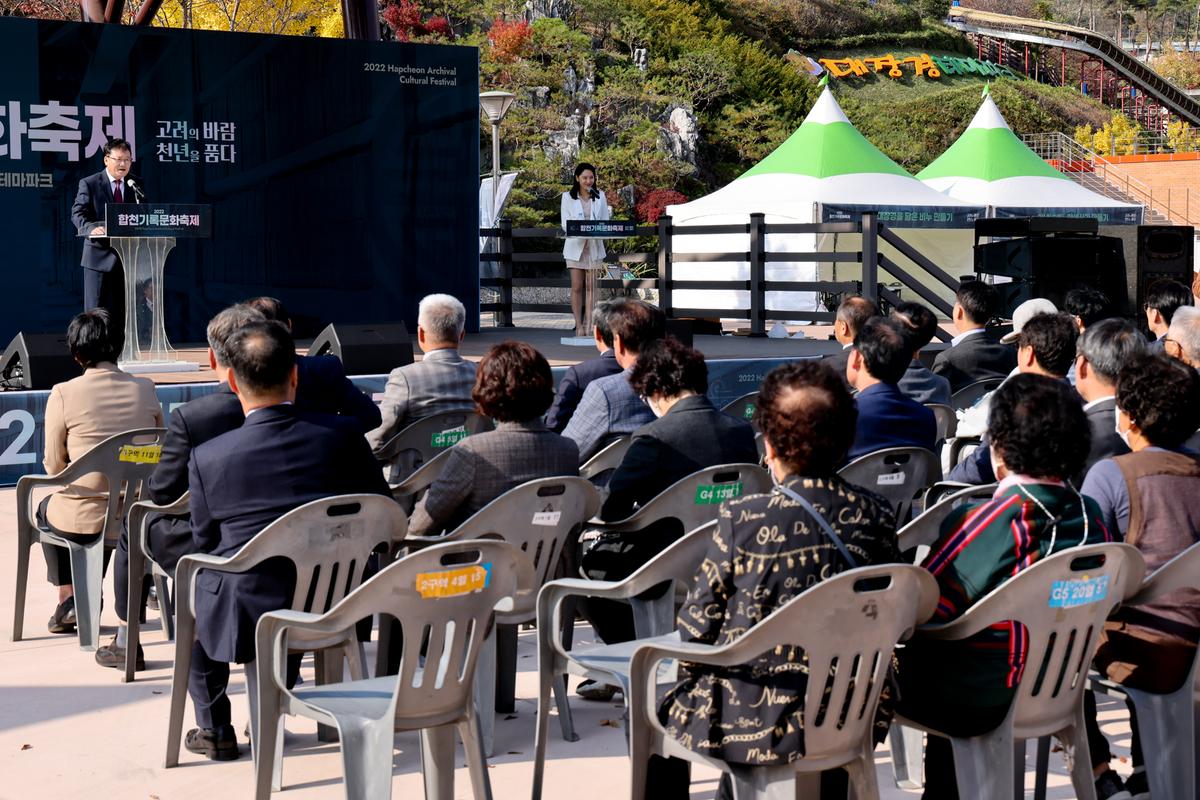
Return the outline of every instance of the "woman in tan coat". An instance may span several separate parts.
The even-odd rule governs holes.
[[[67,337],[71,355],[84,370],[83,375],[52,387],[45,414],[46,447],[43,464],[47,474],[56,475],[104,439],[131,429],[162,426],[162,410],[151,381],[124,373],[115,365],[124,343],[124,331],[105,309],[96,309],[77,315],[68,326]],[[103,475],[93,472],[44,499],[37,509],[38,525],[62,536],[84,542],[93,541],[103,530],[109,488]],[[59,588],[59,603],[47,626],[51,633],[72,633],[75,629],[74,599],[69,557],[67,549],[43,544],[50,582]],[[111,530],[108,534],[114,541],[119,531]]]

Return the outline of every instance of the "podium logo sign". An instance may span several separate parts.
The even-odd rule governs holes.
[[[592,221],[586,220],[568,220],[566,230],[567,236],[574,237],[617,238],[632,237],[636,235],[636,225],[634,221],[624,220]]]
[[[109,204],[106,209],[106,225],[108,237],[194,237],[205,238],[211,236],[211,207],[207,205],[187,204]]]

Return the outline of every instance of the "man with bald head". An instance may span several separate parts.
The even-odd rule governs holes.
[[[1166,335],[1163,339],[1163,346],[1167,355],[1195,369],[1200,369],[1200,308],[1192,306],[1184,306],[1176,309]]]
[[[841,351],[827,356],[822,360],[840,376],[845,378],[847,365],[855,338],[865,322],[878,314],[877,306],[869,299],[856,295],[851,295],[842,300],[837,309],[834,327],[834,339],[843,346]]]

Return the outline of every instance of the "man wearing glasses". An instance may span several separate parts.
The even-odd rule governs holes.
[[[124,278],[122,266],[106,235],[105,224],[105,208],[110,203],[125,203],[144,202],[140,182],[136,186],[129,179],[132,157],[131,145],[123,139],[111,139],[103,146],[105,169],[80,181],[77,195],[72,210],[72,220],[80,234],[87,234],[84,244],[82,260],[84,271],[84,309],[105,308],[118,320],[124,320]]]

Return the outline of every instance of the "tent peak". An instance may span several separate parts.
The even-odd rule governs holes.
[[[986,94],[967,129],[989,129],[1002,128],[1011,130],[990,93]]]
[[[849,123],[849,121],[827,85],[823,90],[804,121],[804,124],[814,123],[816,124]]]

